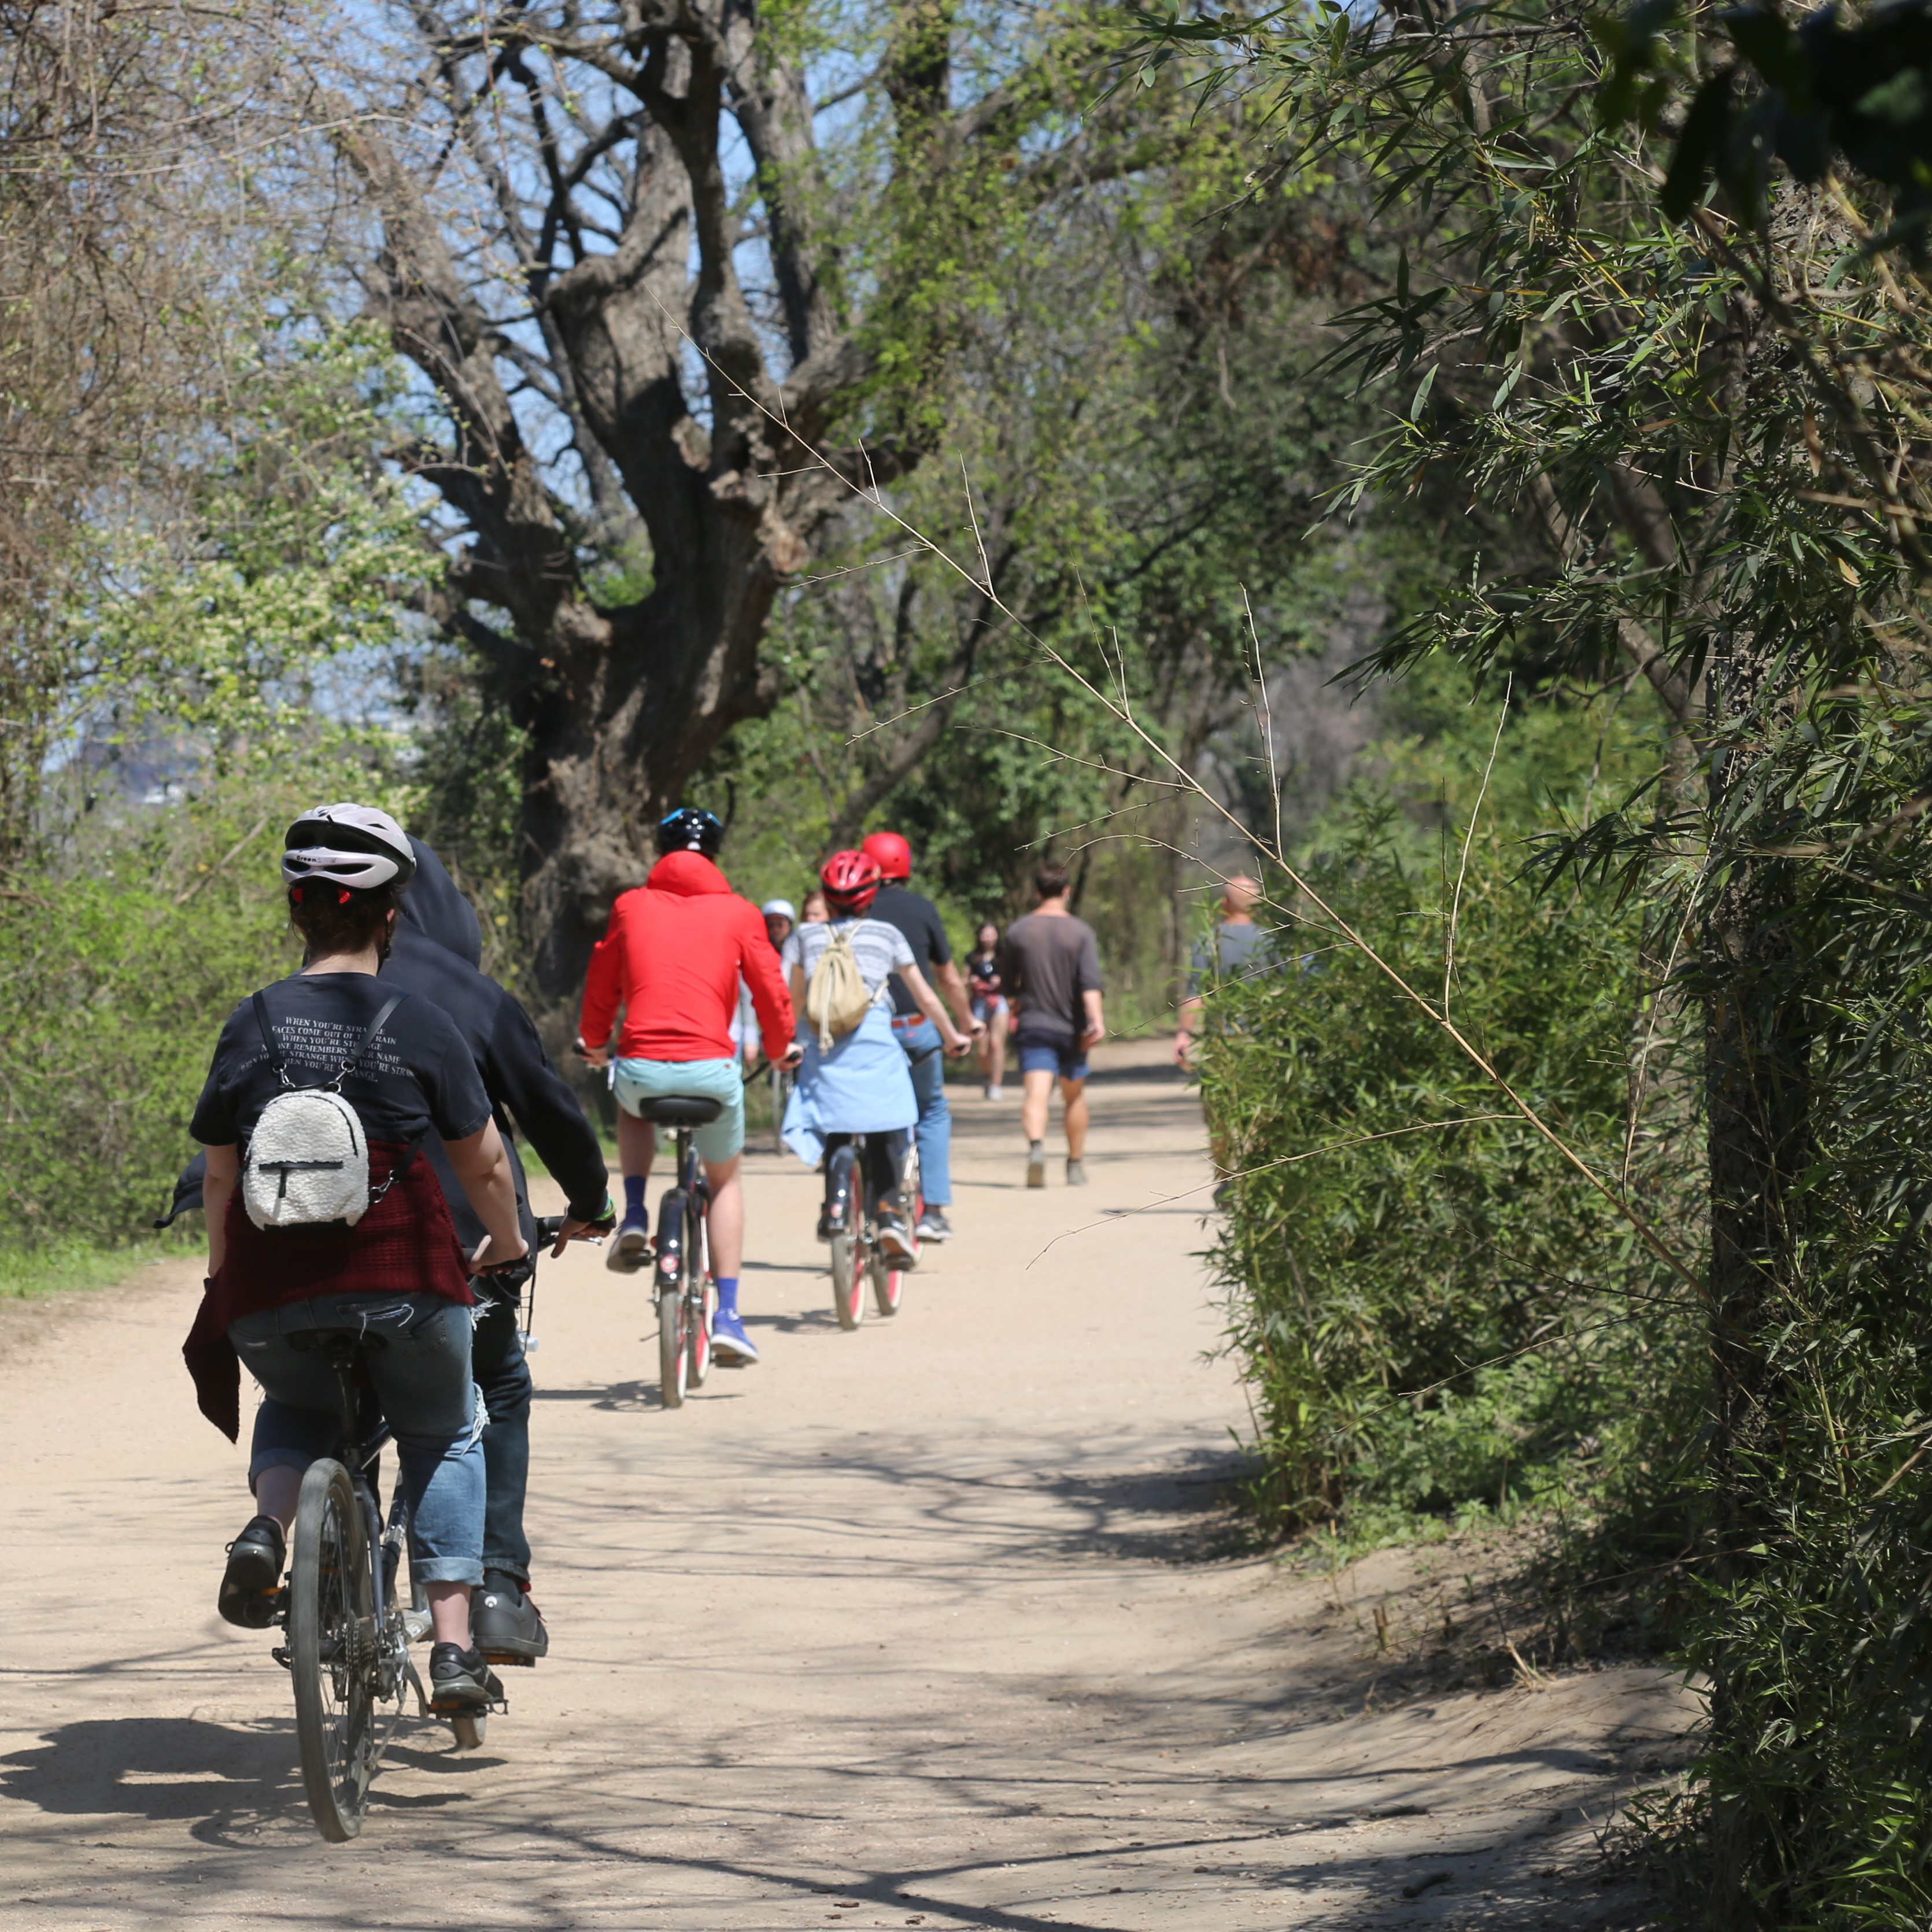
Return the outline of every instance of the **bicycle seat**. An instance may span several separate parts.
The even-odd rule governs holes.
[[[714,1122],[722,1111],[722,1102],[711,1096],[686,1094],[674,1094],[644,1098],[638,1102],[638,1115],[658,1125],[675,1127],[696,1127]]]

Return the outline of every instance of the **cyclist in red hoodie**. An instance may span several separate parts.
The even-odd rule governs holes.
[[[722,1103],[718,1118],[694,1135],[710,1186],[709,1244],[718,1303],[712,1336],[718,1362],[744,1366],[758,1360],[758,1351],[743,1330],[737,1304],[745,1219],[739,1167],[744,1136],[742,1082],[730,1033],[741,975],[751,992],[768,1060],[794,1065],[800,1057],[790,998],[762,916],[750,902],[734,894],[716,862],[724,828],[711,812],[684,807],[668,814],[656,828],[660,857],[643,886],[620,896],[588,968],[579,1043],[592,1065],[609,1064],[608,1042],[620,1009],[624,1016],[612,1082],[619,1106],[619,1150],[626,1194],[626,1210],[606,1258],[610,1268],[628,1274],[642,1264],[648,1253],[649,1225],[645,1196],[657,1130],[637,1112],[644,1099],[676,1094],[712,1096]]]

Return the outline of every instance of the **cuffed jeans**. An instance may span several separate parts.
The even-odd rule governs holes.
[[[919,1112],[915,1134],[920,1157],[921,1192],[927,1205],[944,1208],[951,1201],[950,1164],[950,1113],[944,1084],[944,1051],[940,1030],[931,1020],[922,1015],[916,1021],[895,1018],[893,1032],[906,1053]]]
[[[412,1572],[418,1582],[480,1584],[485,1509],[485,1461],[471,1364],[472,1310],[434,1295],[328,1295],[238,1318],[228,1331],[239,1358],[266,1391],[254,1426],[250,1470],[251,1486],[263,1468],[279,1465],[303,1470],[320,1457],[340,1454],[337,1376],[320,1352],[293,1346],[294,1338],[316,1329],[358,1329],[379,1342],[363,1352],[369,1376],[395,1441],[410,1517]]]

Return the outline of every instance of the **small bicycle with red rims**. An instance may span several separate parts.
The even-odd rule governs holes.
[[[924,1205],[916,1148],[908,1150],[902,1174],[900,1194],[907,1207],[904,1236],[909,1252],[896,1255],[881,1240],[876,1207],[865,1184],[868,1134],[838,1136],[827,1156],[824,1226],[829,1240],[835,1313],[842,1330],[856,1330],[864,1318],[866,1288],[869,1282],[878,1313],[887,1317],[897,1314],[902,1305],[906,1276],[917,1264],[920,1245],[916,1232]]]

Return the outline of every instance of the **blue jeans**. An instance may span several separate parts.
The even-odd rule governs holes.
[[[472,1373],[489,1419],[482,1438],[488,1490],[482,1546],[483,1568],[507,1572],[528,1586],[531,1553],[523,1523],[530,1464],[529,1426],[533,1385],[519,1329],[520,1310],[515,1300],[493,1294],[486,1280],[477,1284],[479,1300],[472,1354]]]
[[[1064,1082],[1079,1082],[1088,1078],[1089,1069],[1085,1048],[1078,1039],[1068,1044],[1036,1036],[1018,1040],[1016,1046],[1022,1076],[1040,1071],[1050,1072]]]
[[[370,1378],[394,1437],[411,1520],[412,1573],[421,1582],[480,1584],[485,1507],[485,1463],[471,1368],[472,1310],[435,1295],[417,1294],[395,1296],[329,1295],[238,1318],[228,1332],[240,1358],[266,1391],[255,1421],[250,1470],[251,1486],[264,1468],[280,1466],[304,1470],[317,1458],[340,1454],[336,1373],[321,1354],[292,1346],[292,1337],[320,1328],[357,1328],[382,1342],[364,1352]]]
[[[920,1157],[920,1192],[927,1204],[941,1208],[950,1204],[951,1195],[950,1166],[950,1113],[944,1087],[944,1056],[942,1038],[936,1025],[924,1016],[895,1017],[892,1031],[906,1053],[919,1112],[915,1136]]]

